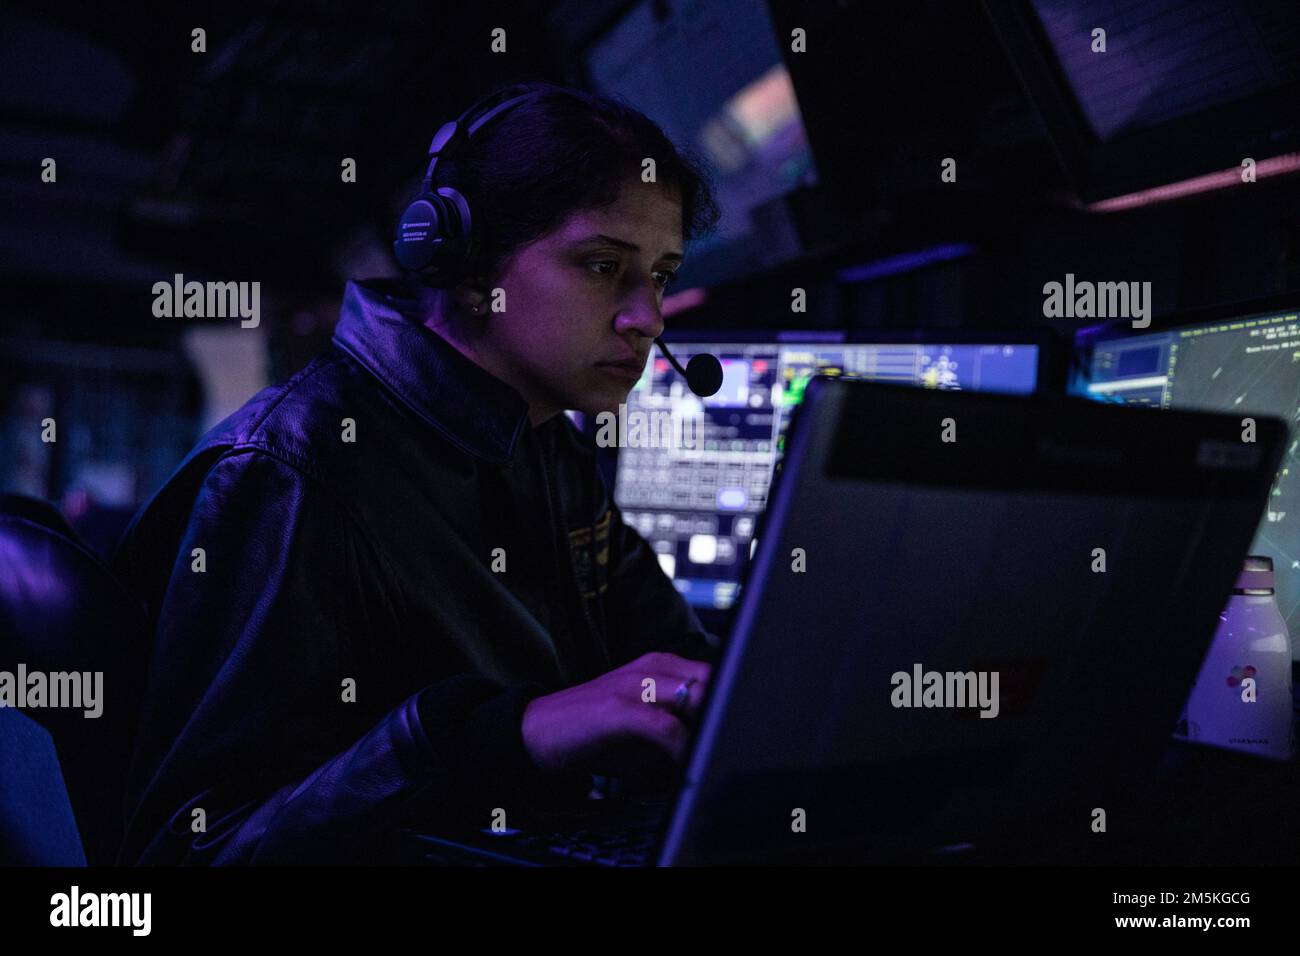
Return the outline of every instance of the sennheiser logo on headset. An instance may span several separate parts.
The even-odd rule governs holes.
[[[428,235],[432,221],[426,219],[421,221],[403,222],[400,227],[401,235],[399,242],[420,242]]]
[[[393,245],[394,257],[400,266],[431,288],[449,289],[468,276],[471,262],[479,247],[475,217],[465,196],[452,185],[434,185],[440,160],[451,160],[479,131],[503,113],[546,94],[547,90],[535,90],[511,96],[491,107],[494,96],[470,107],[455,120],[444,124],[433,137],[428,150],[430,160],[417,197],[406,207],[399,220]],[[692,357],[685,369],[674,358],[660,336],[655,342],[664,356],[697,396],[710,397],[722,387],[723,375],[721,363],[712,354],[700,353]]]

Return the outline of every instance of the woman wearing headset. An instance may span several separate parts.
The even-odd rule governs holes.
[[[198,864],[383,860],[400,825],[486,827],[500,810],[512,824],[585,797],[594,773],[667,779],[684,754],[717,646],[601,485],[592,449],[563,413],[615,411],[636,381],[663,326],[662,299],[692,240],[716,224],[718,213],[706,180],[649,119],[624,104],[546,83],[497,89],[438,133],[423,191],[402,217],[394,249],[409,278],[349,282],[331,347],[290,380],[264,390],[207,434],[129,527],[117,552],[116,567],[143,594],[152,619],[149,676],[129,778],[123,862]]]

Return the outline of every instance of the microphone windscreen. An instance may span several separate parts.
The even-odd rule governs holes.
[[[694,394],[701,397],[713,396],[721,387],[723,379],[722,367],[718,358],[711,353],[700,353],[693,356],[686,365],[686,374],[687,384]]]

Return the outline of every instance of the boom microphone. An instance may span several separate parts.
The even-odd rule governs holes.
[[[722,387],[723,373],[720,361],[711,353],[699,353],[691,357],[685,370],[670,352],[661,337],[655,337],[655,342],[664,356],[678,373],[683,376],[688,386],[694,394],[702,398],[714,395]]]

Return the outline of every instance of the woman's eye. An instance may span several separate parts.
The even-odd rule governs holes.
[[[599,275],[612,275],[618,268],[619,262],[610,260],[587,262],[587,267]],[[676,279],[675,270],[660,270],[652,274],[656,277],[656,281],[661,288],[665,287]],[[610,267],[604,270],[600,267]]]

